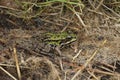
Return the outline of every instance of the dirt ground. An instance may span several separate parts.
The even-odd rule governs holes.
[[[59,16],[59,14],[53,14],[54,11],[50,13],[44,14],[46,13],[41,13],[40,17],[33,18],[26,20],[22,18],[19,18],[13,15],[7,14],[7,12],[6,8],[1,7],[1,6],[5,6],[9,7],[9,6],[16,9],[16,5],[12,6],[8,5],[7,2],[1,0],[0,2],[1,4],[0,9],[0,80],[120,80],[120,23],[104,15],[90,11],[86,9],[85,9],[83,13],[84,13],[81,17],[86,25],[87,26],[81,25],[76,24],[79,23],[79,19],[75,16],[70,11],[66,11],[62,16]],[[50,32],[57,33],[63,31],[71,31],[78,36],[76,41],[62,47],[60,50],[62,54],[60,56],[56,49],[54,49],[49,45],[48,45],[44,42],[45,36],[46,38],[45,33]],[[16,64],[19,64],[18,69]],[[8,1],[12,1],[13,2],[13,0]]]

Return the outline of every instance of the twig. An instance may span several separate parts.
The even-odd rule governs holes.
[[[97,11],[103,3],[104,0],[102,0],[98,3],[100,4],[96,7],[98,8],[95,8],[95,11]]]
[[[74,11],[75,14],[78,18],[83,27],[87,27],[86,26],[84,22],[78,13],[79,12]]]
[[[14,80],[18,80],[16,78],[3,68],[0,66],[0,69],[3,71]]]
[[[96,73],[99,73],[108,75],[112,75],[113,76],[118,74],[116,73],[117,74],[114,73],[103,71],[96,69],[88,69],[86,70],[93,71]]]
[[[108,68],[103,66],[100,66],[98,67],[104,70],[112,73],[113,71],[112,70]]]
[[[97,80],[100,80],[92,73],[95,71],[91,72],[89,71],[87,72]]]
[[[80,54],[82,50],[83,49],[80,49],[77,54],[73,57],[72,61],[74,61]]]
[[[64,71],[63,64],[61,63],[63,63],[61,59],[59,58],[60,67],[62,71]]]
[[[99,63],[101,64],[113,69],[116,69],[116,67],[112,65],[106,63],[100,62]]]
[[[17,66],[13,65],[0,63],[0,66],[5,67],[14,67],[15,68]],[[30,69],[32,68],[21,66],[19,67],[21,68]]]
[[[21,80],[21,74],[19,65],[18,60],[17,53],[16,52],[16,48],[13,48],[14,59],[15,59],[17,71],[19,80]]]
[[[105,15],[101,12],[98,12],[94,10],[90,9],[86,9],[89,11],[100,15]]]

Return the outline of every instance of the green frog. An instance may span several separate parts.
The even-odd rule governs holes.
[[[60,33],[47,33],[46,36],[47,38],[45,40],[46,43],[54,46],[61,46],[67,44],[68,44],[75,41],[76,39],[76,35],[72,33],[62,32]]]
[[[72,42],[76,41],[76,34],[72,33],[63,32],[59,33],[46,33],[46,39],[44,41],[48,44],[54,47],[54,48],[61,56],[61,51],[60,50],[61,46],[69,44]]]

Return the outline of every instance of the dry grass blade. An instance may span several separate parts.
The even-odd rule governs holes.
[[[3,71],[14,80],[18,80],[16,78],[3,68],[0,66],[0,69]]]
[[[59,59],[60,67],[62,71],[64,71],[63,64],[62,65],[62,61],[63,60]]]
[[[89,71],[87,72],[97,80],[99,80],[94,74],[94,72],[91,72]]]
[[[100,7],[102,4],[104,0],[101,0],[98,6],[97,7],[96,9],[95,7],[95,11],[97,11]]]
[[[115,76],[113,75],[118,75],[118,73],[114,73],[103,71],[96,69],[89,69],[89,71],[94,71],[95,73],[99,73],[108,75]]]
[[[21,74],[19,65],[17,56],[16,49],[17,48],[13,48],[14,59],[15,59],[17,71],[19,80],[21,80]]]
[[[72,61],[74,61],[80,54],[82,50],[83,49],[80,49],[77,54],[73,57]]]
[[[84,22],[80,16],[76,11],[75,14],[78,18],[82,25],[82,26],[86,27],[85,23]]]
[[[116,69],[116,66],[111,65],[106,63],[100,62],[99,63],[101,64],[113,69]]]
[[[75,80],[75,79],[87,66],[92,60],[94,58],[98,51],[106,42],[108,40],[104,40],[103,44],[100,46],[100,48],[98,48],[98,49],[94,51],[93,55],[88,59],[81,69],[77,71],[75,75],[73,76],[71,80]]]
[[[0,66],[5,67],[11,67],[15,68],[16,66],[15,65],[7,64],[0,63]],[[29,69],[31,68],[28,67],[20,66],[20,68]]]

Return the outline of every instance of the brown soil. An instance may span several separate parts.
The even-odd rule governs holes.
[[[88,26],[79,25],[75,24],[79,22],[79,21],[74,15],[74,18],[70,19],[73,13],[67,12],[61,17],[57,17],[60,15],[52,14],[52,13],[48,15],[43,13],[39,17],[30,19],[31,20],[24,20],[23,18],[19,18],[9,14],[6,14],[6,10],[4,8],[0,8],[0,62],[0,80],[13,80],[9,75],[4,72],[1,68],[3,68],[16,78],[19,79],[16,67],[14,50],[16,50],[19,65],[21,74],[21,80],[71,80],[73,77],[77,72],[77,71],[81,70],[81,73],[77,76],[75,80],[119,80],[120,76],[120,23],[115,22],[114,20],[108,19],[103,15],[98,14],[93,12],[85,11],[83,16],[82,14],[82,18]],[[45,36],[43,35],[47,32],[61,32],[62,30],[66,31],[70,31],[74,32],[77,36],[77,40],[74,42],[59,49],[62,53],[60,56],[57,51],[50,46],[45,43],[44,40]],[[1,5],[13,8],[20,8],[16,5],[10,6],[11,5],[6,5],[7,2],[0,1],[5,5]],[[96,55],[94,55],[91,61],[90,59],[95,52],[96,50]],[[80,54],[73,60],[74,56],[78,54],[79,52]],[[107,42],[103,45],[102,45],[105,41]],[[65,18],[69,20],[64,20]],[[14,3],[10,3],[8,4],[12,4]],[[66,26],[67,23],[67,28]],[[89,62],[88,64],[86,63]]]

